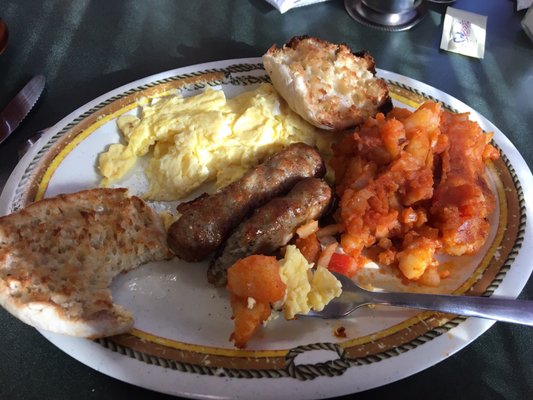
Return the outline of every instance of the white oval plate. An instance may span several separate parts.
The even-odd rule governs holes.
[[[356,312],[350,318],[332,322],[308,319],[293,321],[275,320],[257,335],[246,350],[234,349],[228,339],[232,326],[226,293],[207,284],[204,265],[172,261],[148,264],[117,278],[112,286],[115,300],[133,312],[136,321],[134,329],[128,334],[94,341],[41,332],[52,343],[79,361],[107,375],[148,389],[181,396],[207,399],[238,398],[276,399],[281,398],[303,399],[339,396],[380,386],[408,376],[433,365],[466,346],[492,325],[492,321],[384,307]],[[20,162],[10,177],[0,198],[0,213],[8,214],[39,198],[96,187],[100,179],[95,167],[98,154],[110,144],[120,140],[115,120],[119,115],[136,109],[140,97],[168,95],[177,90],[186,94],[194,94],[208,85],[222,88],[229,98],[268,80],[259,58],[220,61],[172,70],[142,79],[116,89],[94,100],[69,115],[48,131]],[[503,157],[489,168],[489,176],[498,195],[498,207],[492,218],[493,228],[486,246],[477,256],[460,258],[463,268],[454,270],[453,277],[441,286],[440,291],[448,292],[517,297],[532,272],[532,230],[525,220],[531,220],[531,209],[525,207],[524,199],[532,196],[533,178],[527,165],[510,141],[490,122],[462,102],[428,85],[391,72],[378,70],[378,74],[388,82],[395,105],[414,108],[426,99],[438,100],[453,111],[466,112],[488,132],[494,132],[494,140]],[[133,174],[121,183],[140,193],[144,184],[142,174]],[[340,326],[345,329],[346,337],[340,338],[333,334]],[[416,284],[402,290],[421,290]],[[170,207],[165,204],[153,204],[158,207]],[[382,282],[383,287],[396,283]]]

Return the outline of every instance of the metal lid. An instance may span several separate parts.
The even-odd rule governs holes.
[[[394,13],[384,13],[371,8],[362,0],[344,0],[345,8],[350,16],[355,20],[364,25],[374,28],[386,31],[401,31],[408,30],[422,20],[427,13],[427,8],[423,0],[406,11]]]

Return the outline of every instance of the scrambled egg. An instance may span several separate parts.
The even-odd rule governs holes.
[[[313,265],[308,263],[295,245],[289,245],[286,249],[285,257],[279,262],[281,279],[287,285],[287,291],[285,300],[282,306],[282,310],[286,319],[292,319],[298,314],[305,314],[312,310],[320,311],[334,298],[340,296],[342,289],[342,285],[330,271],[323,267],[319,267],[313,272],[311,268]]]
[[[310,125],[290,109],[270,84],[263,84],[255,90],[246,92],[227,100],[223,91],[210,88],[193,97],[170,96],[141,104],[142,112],[140,117],[128,114],[122,116],[116,121],[125,143],[112,144],[99,158],[99,169],[103,177],[101,185],[106,186],[126,175],[140,157],[151,154],[145,171],[150,187],[144,197],[154,200],[179,200],[204,183],[214,181],[218,189],[238,179],[248,170],[267,156],[294,142],[304,142],[311,145],[316,145],[323,154],[330,154],[331,137]]]

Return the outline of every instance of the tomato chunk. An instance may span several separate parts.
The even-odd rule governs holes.
[[[338,253],[333,253],[328,264],[328,269],[333,272],[337,272],[344,275],[348,277],[352,277],[355,275],[359,268],[357,261],[352,257],[346,254]]]

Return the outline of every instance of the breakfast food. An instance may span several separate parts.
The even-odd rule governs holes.
[[[126,332],[133,324],[132,315],[122,307],[113,303],[109,286],[113,277],[122,272],[130,270],[146,262],[168,258],[169,254],[164,228],[157,214],[138,197],[128,197],[126,189],[92,189],[38,201],[15,213],[0,218],[0,305],[24,322],[37,328],[73,336],[95,338]]]
[[[230,293],[230,301],[235,328],[229,339],[239,348],[245,348],[248,341],[257,330],[272,314],[271,304],[282,300],[285,295],[286,285],[282,282],[279,272],[279,267],[275,257],[259,255],[252,255],[236,262],[228,271],[228,289]]]
[[[397,265],[404,277],[435,287],[448,272],[438,270],[434,255],[441,252],[452,255],[475,254],[487,239],[489,224],[487,218],[494,209],[495,198],[485,179],[485,162],[498,157],[498,151],[489,144],[492,135],[483,133],[478,124],[468,119],[468,114],[453,114],[434,102],[428,101],[413,112],[397,108],[386,116],[381,114],[367,120],[360,130],[348,136],[335,147],[332,162],[336,176],[336,190],[340,199],[338,221],[342,228],[341,243],[342,249],[356,260],[361,267],[367,260],[362,250],[372,248],[380,265]]]
[[[286,249],[284,257],[279,261],[281,279],[286,285],[286,294],[281,309],[286,319],[293,319],[298,315],[302,315],[306,314],[310,311],[322,311],[327,304],[333,299],[340,296],[342,292],[342,286],[339,280],[325,267],[308,262],[297,247],[293,245],[288,245]]]
[[[414,111],[396,107],[386,115],[381,113],[367,119],[360,127],[344,136],[333,148],[332,167],[335,173],[335,189],[339,199],[338,208],[327,225],[321,227],[320,214],[308,219],[296,229],[286,221],[292,221],[291,206],[284,205],[286,216],[278,220],[279,212],[275,198],[237,228],[224,247],[222,254],[210,268],[223,272],[228,264],[228,284],[235,326],[230,338],[238,348],[245,347],[255,332],[272,318],[273,310],[281,310],[287,320],[314,310],[320,311],[326,304],[341,293],[341,286],[330,271],[334,271],[352,277],[371,260],[381,266],[393,266],[404,282],[411,281],[426,286],[437,286],[450,272],[438,265],[436,255],[442,253],[454,256],[474,254],[484,245],[489,233],[489,218],[496,205],[495,196],[485,176],[487,162],[499,157],[498,151],[489,143],[492,135],[484,133],[476,122],[470,121],[467,114],[455,114],[442,108],[440,103],[428,101]],[[284,235],[286,225],[296,232],[297,238],[287,238],[283,259],[277,261],[271,254],[285,242],[276,240]],[[318,190],[306,188],[301,192],[312,198]],[[298,192],[297,186],[316,179],[309,178],[300,182],[292,191]],[[215,276],[210,280],[220,284],[220,277]],[[280,288],[284,288],[286,294],[280,298]]]
[[[286,196],[275,198],[255,211],[253,215],[238,226],[227,240],[221,252],[210,265],[208,272],[208,281],[218,286],[226,285],[226,270],[239,259],[255,254],[270,255],[275,254],[279,248],[286,245],[292,238],[297,228],[310,220],[319,219],[327,210],[332,200],[332,191],[325,181],[315,178],[307,178],[297,182]]]
[[[128,198],[123,190],[102,189],[45,200],[0,221],[0,304],[26,322],[37,327],[76,336],[97,337],[121,333],[132,327],[132,315],[113,302],[108,286],[115,275],[147,261],[167,258],[169,244],[177,256],[189,262],[215,257],[208,269],[208,280],[217,286],[227,285],[235,326],[231,338],[239,349],[245,347],[255,331],[279,314],[289,321],[313,310],[319,311],[342,291],[331,270],[353,276],[371,259],[379,263],[371,268],[394,282],[437,286],[447,271],[436,264],[436,253],[455,255],[476,253],[486,241],[489,230],[488,218],[496,206],[494,195],[484,178],[485,162],[498,156],[489,139],[465,114],[455,115],[430,101],[414,112],[401,109],[390,110],[392,104],[384,81],[377,78],[373,58],[367,53],[352,54],[348,47],[300,36],[278,50],[274,45],[264,56],[264,65],[281,97],[271,84],[262,84],[229,100],[222,90],[208,89],[192,97],[168,96],[127,104],[121,99],[119,113],[131,109],[116,122],[124,142],[112,144],[98,159],[103,185],[120,185],[138,159],[147,155],[145,172],[149,186],[146,198],[182,202],[204,183],[214,183],[217,192],[178,205],[178,215],[168,215],[168,238],[158,217],[138,198]],[[332,162],[339,207],[325,220],[321,218],[331,203],[331,189],[323,180],[330,151],[328,144],[336,141]],[[219,302],[221,291],[217,290],[212,302]],[[177,262],[180,273],[190,267]],[[103,123],[116,114],[110,113],[97,123]],[[238,70],[239,78],[248,71]]]
[[[441,119],[441,133],[447,136],[448,145],[442,156],[442,176],[435,190],[430,210],[430,215],[432,220],[441,233],[440,241],[445,252],[451,255],[474,254],[478,251],[484,243],[490,229],[488,218],[495,208],[495,197],[484,176],[486,160],[499,158],[498,151],[488,143],[491,137],[483,132],[477,123],[469,120],[467,114],[455,114],[448,112],[444,112]]]
[[[267,202],[274,197],[286,192],[298,181],[307,177],[322,177],[325,172],[325,166],[319,153],[312,147],[303,143],[295,143],[274,154],[261,164],[252,169],[237,181],[208,196],[204,195],[190,202],[179,204],[178,211],[182,214],[178,220],[170,226],[168,234],[168,242],[170,247],[178,257],[188,261],[198,261],[206,259],[209,255],[220,247],[235,227],[254,210]]]
[[[141,116],[125,114],[118,119],[117,124],[124,143],[113,143],[99,156],[98,166],[103,186],[123,185],[138,158],[146,156],[144,171],[149,188],[143,195],[146,199],[169,201],[181,200],[203,184],[214,182],[218,190],[241,177],[261,160],[294,142],[303,142],[321,149],[322,153],[330,153],[330,138],[305,121],[290,109],[270,84],[263,84],[227,100],[223,90],[210,88],[190,97],[173,95],[141,102]]]
[[[241,348],[246,347],[247,343],[260,326],[268,323],[273,317],[273,313],[281,312],[286,319],[293,319],[299,314],[305,314],[312,310],[320,311],[333,299],[342,293],[341,284],[325,267],[313,268],[294,245],[288,245],[283,258],[277,261],[274,256],[252,255],[236,261],[228,270],[228,287],[234,322],[234,330],[230,336],[236,347]]]
[[[274,44],[263,56],[264,66],[275,88],[287,102],[291,108],[309,122],[319,128],[338,131],[358,126],[369,117],[373,117],[378,112],[387,112],[393,107],[385,81],[376,77],[374,58],[367,52],[353,53],[347,45],[330,43],[313,37],[303,36],[293,38],[280,49]]]
[[[440,253],[456,256],[477,253],[488,237],[489,227],[488,218],[495,208],[496,201],[485,175],[487,161],[498,158],[498,151],[489,143],[492,135],[484,133],[476,122],[470,121],[467,114],[455,114],[442,108],[441,104],[428,100],[413,112],[402,108],[395,108],[386,115],[379,113],[334,145],[331,164],[335,172],[335,189],[340,200],[332,224],[320,227],[320,214],[306,220],[297,230],[297,238],[286,243],[284,257],[276,262],[273,249],[283,245],[272,239],[272,231],[281,237],[288,222],[278,225],[276,199],[257,211],[251,219],[242,223],[228,241],[221,256],[214,265],[234,264],[228,268],[228,286],[235,324],[231,338],[237,348],[245,347],[255,332],[272,318],[273,310],[281,310],[287,320],[314,310],[320,311],[330,301],[341,294],[341,286],[330,271],[335,271],[352,277],[371,260],[376,261],[380,267],[392,265],[404,281],[417,282],[425,286],[437,286],[449,272],[439,266],[435,256]],[[282,206],[289,211],[282,221],[292,221],[291,206]],[[303,189],[304,194],[313,197],[317,189]],[[283,287],[286,295],[280,296]]]

